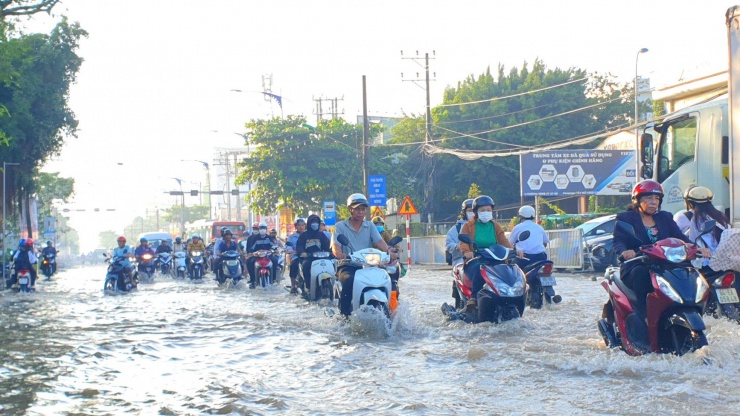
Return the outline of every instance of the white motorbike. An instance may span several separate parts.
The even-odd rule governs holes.
[[[335,260],[330,258],[331,253],[327,252],[315,252],[309,254],[309,258],[313,260],[310,271],[310,288],[307,294],[309,301],[318,301],[322,299],[334,300],[334,289],[336,281],[336,273]]]
[[[391,308],[392,284],[388,272],[382,267],[390,263],[391,259],[390,255],[382,251],[372,248],[355,251],[344,234],[336,237],[341,244],[349,247],[352,251],[349,260],[341,260],[338,266],[346,265],[361,268],[355,272],[352,296],[352,312],[368,307],[378,309],[390,320]],[[399,243],[403,238],[396,236],[387,244],[391,247]],[[341,283],[337,282],[338,293],[341,293]]]
[[[184,279],[187,271],[187,255],[185,251],[179,251],[174,254],[174,259],[175,257],[174,263],[175,277]]]

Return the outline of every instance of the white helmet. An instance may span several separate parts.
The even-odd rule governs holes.
[[[528,219],[533,219],[535,216],[535,211],[533,207],[528,205],[525,205],[520,208],[518,212],[518,215],[523,218]]]
[[[360,193],[356,193],[349,196],[346,203],[347,207],[352,208],[356,207],[357,206],[364,205],[369,207],[369,204],[366,197],[362,194]]]
[[[267,229],[267,224],[265,222],[261,222],[259,225],[259,228],[262,229],[262,228]]]

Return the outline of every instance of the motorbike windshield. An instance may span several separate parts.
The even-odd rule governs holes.
[[[509,249],[501,245],[494,245],[490,247],[482,250],[481,255],[485,258],[500,261],[504,260],[508,257]]]

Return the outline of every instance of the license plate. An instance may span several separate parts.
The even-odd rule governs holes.
[[[554,277],[540,277],[540,281],[542,286],[554,286],[556,285],[556,281]]]
[[[19,284],[27,284],[29,283],[29,279],[26,277],[22,277],[20,278],[19,279]]]
[[[717,298],[719,303],[721,304],[736,303],[740,303],[737,292],[735,288],[728,288],[726,289],[716,289]]]
[[[227,260],[226,263],[228,266],[236,266],[238,263],[238,261],[236,260]]]

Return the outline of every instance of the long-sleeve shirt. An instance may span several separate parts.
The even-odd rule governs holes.
[[[451,253],[452,257],[452,263],[454,264],[462,259],[462,253],[459,248],[459,241],[458,236],[462,227],[467,221],[460,218],[455,225],[451,227],[447,234],[445,244],[447,251]]]

